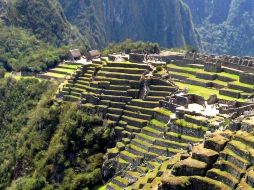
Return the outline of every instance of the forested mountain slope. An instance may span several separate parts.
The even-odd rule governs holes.
[[[253,17],[254,11],[254,2],[249,0],[185,0],[183,2],[187,3],[191,10],[193,17],[193,21],[195,24],[200,35],[203,47],[206,52],[222,54],[243,55],[254,55],[254,38],[253,40],[254,32],[254,21]]]
[[[157,42],[162,46],[167,47],[182,47],[187,46],[198,47],[199,45],[198,37],[193,27],[190,14],[188,7],[178,0],[169,1],[165,0],[148,0],[150,1],[142,0],[137,1],[135,0],[86,0],[75,0],[71,1],[65,0],[60,0],[67,18],[72,24],[76,25],[85,36],[91,42],[92,46],[97,46],[101,47],[110,42],[117,42],[122,41],[127,38],[131,38],[134,40]]]

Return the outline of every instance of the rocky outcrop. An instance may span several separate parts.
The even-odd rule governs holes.
[[[156,42],[165,47],[180,47],[187,46],[198,47],[199,43],[196,31],[194,29],[191,19],[189,8],[179,0],[174,0],[170,1],[164,0],[153,0],[149,1],[141,0],[138,1],[134,0],[94,0],[96,1],[84,0],[80,1],[74,0],[73,1],[59,0],[69,21],[78,26],[81,32],[91,41],[93,46],[102,46],[109,42],[117,42],[122,41],[127,38],[130,38],[134,40],[138,40]]]

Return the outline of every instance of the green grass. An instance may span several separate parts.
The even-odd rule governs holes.
[[[217,79],[212,81],[213,82],[214,82],[220,85],[227,86],[228,84],[228,82],[225,82]]]
[[[75,69],[82,67],[80,65],[66,64],[60,64],[59,66],[65,67],[70,69],[77,70]]]
[[[52,71],[58,71],[65,72],[69,74],[71,74],[75,72],[77,70],[73,69],[69,69],[61,68],[55,67],[57,68],[52,69]]]
[[[210,95],[216,94],[218,97],[218,98],[226,100],[230,100],[232,101],[237,100],[243,102],[247,100],[245,100],[240,98],[240,99],[233,98],[228,96],[221,95],[219,94],[219,90],[212,88],[203,87],[194,85],[187,84],[179,82],[176,82],[176,83],[179,87],[183,89],[187,87],[188,88],[188,92],[191,94],[197,94],[204,97],[206,99],[207,99],[211,96]]]
[[[214,184],[216,187],[216,189],[228,190],[232,189],[229,187],[223,183],[219,181],[211,179],[212,178],[197,176],[193,176],[190,178],[194,178],[209,184]]]
[[[254,90],[254,85],[243,83],[242,83],[238,81],[234,82],[231,82],[231,84],[232,84],[244,87],[250,88]]]
[[[180,75],[184,77],[191,78],[196,78],[196,76],[192,74],[188,73],[180,72],[174,72],[170,71],[170,74],[175,75]]]
[[[222,73],[217,73],[217,75],[226,77],[239,81],[239,76],[237,75],[224,72],[220,72]]]
[[[243,91],[236,90],[234,89],[224,88],[220,90],[224,90],[230,92],[241,93]]]
[[[172,132],[168,132],[167,134],[176,138],[178,138],[193,142],[199,142],[201,139],[190,136],[184,135],[177,133]]]
[[[230,180],[231,181],[233,181],[235,183],[239,182],[238,181],[234,176],[230,175],[230,173],[223,171],[222,171],[218,169],[214,168],[208,171],[210,171],[218,174],[219,175],[224,177]]]
[[[106,190],[106,185],[99,187],[98,190]],[[109,185],[110,185],[110,184],[109,183]]]
[[[188,122],[182,119],[179,119],[175,121],[175,123],[176,125],[188,128],[190,128],[198,130],[207,131],[208,129],[207,127],[201,126],[191,123]]]
[[[152,119],[150,122],[151,125],[154,125],[162,128],[165,127],[166,124],[155,119]]]
[[[174,64],[170,64],[166,66],[169,68],[173,68],[182,69],[186,71],[196,72],[203,71],[203,69],[197,68],[188,67],[178,66]]]
[[[245,159],[235,153],[231,150],[227,148],[225,149],[220,153],[224,153],[229,155],[239,160],[247,165],[250,163]]]
[[[57,73],[48,72],[42,75],[58,78],[64,78],[67,76],[65,74],[61,74]]]
[[[155,129],[148,127],[144,127],[143,129],[152,133],[154,133],[158,135],[160,135],[161,132]]]
[[[164,108],[156,108],[154,109],[156,112],[169,117],[173,114],[172,112]]]

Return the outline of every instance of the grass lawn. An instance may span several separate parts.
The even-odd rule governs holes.
[[[191,85],[179,82],[176,82],[176,83],[179,87],[183,89],[183,88],[187,87],[189,91],[189,93],[197,94],[204,97],[206,99],[207,99],[211,96],[210,95],[216,94],[219,98],[227,100],[231,100],[246,101],[243,99],[238,99],[222,95],[219,94],[219,90],[216,89],[203,87],[199,86]]]
[[[82,66],[78,65],[66,64],[65,64],[61,64],[58,66],[61,66],[71,69],[75,70],[80,67]]]
[[[231,83],[233,84],[245,87],[250,88],[254,90],[254,85],[243,83],[242,83],[238,81],[234,82]]]
[[[75,72],[77,70],[73,69],[69,69],[59,68],[55,67],[57,68],[52,69],[52,71],[60,71],[65,72],[71,74]]]
[[[168,64],[167,67],[169,68],[173,68],[182,69],[186,71],[198,72],[203,71],[205,70],[198,68],[188,67],[178,66],[174,64]]]
[[[239,81],[239,76],[237,75],[224,72],[220,72],[222,73],[217,73],[218,75],[231,78],[232,79]]]
[[[64,78],[67,76],[65,74],[61,74],[49,72],[45,73],[44,75],[57,78]]]

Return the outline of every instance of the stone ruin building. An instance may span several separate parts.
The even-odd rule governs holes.
[[[106,153],[102,170],[102,175],[105,182],[105,189],[113,190],[122,189],[191,189],[196,190],[233,189],[242,190],[254,188],[254,104],[250,101],[236,101],[240,98],[248,100],[253,93],[253,89],[249,86],[253,84],[253,64],[254,58],[249,57],[217,56],[189,52],[185,55],[166,55],[162,56],[156,55],[132,54],[128,55],[116,54],[92,60],[92,63],[84,65],[64,83],[62,90],[56,96],[64,101],[76,102],[80,108],[85,110],[90,114],[100,115],[105,121],[104,126],[113,129],[115,136],[115,144]],[[198,93],[189,93],[188,89],[182,89],[177,85],[179,81],[188,84],[217,89],[220,95],[231,97],[237,100],[228,100],[220,98],[215,94],[211,94],[207,99]],[[226,75],[220,75],[221,72],[232,73],[240,77],[238,82]],[[181,69],[181,65],[204,70],[196,73],[191,69],[187,70]],[[229,89],[240,88],[241,91],[227,90],[225,83]],[[178,65],[175,67],[166,67],[173,62]],[[239,87],[235,82],[247,84]],[[191,74],[191,78],[186,74]]]

